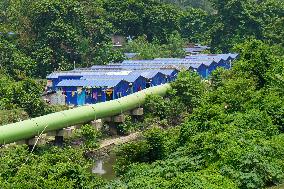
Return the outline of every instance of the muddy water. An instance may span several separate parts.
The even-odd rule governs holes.
[[[92,169],[92,173],[99,175],[103,178],[109,180],[111,180],[115,178],[116,177],[115,172],[113,168],[113,167],[115,163],[116,158],[115,153],[111,152],[112,153],[109,153],[107,157],[105,157],[97,158],[95,163]]]

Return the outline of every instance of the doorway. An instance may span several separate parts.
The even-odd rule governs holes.
[[[106,101],[114,100],[113,99],[113,89],[107,89],[106,92]]]

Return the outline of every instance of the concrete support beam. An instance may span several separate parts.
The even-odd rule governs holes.
[[[23,145],[28,144],[28,141],[26,140],[19,140],[21,141],[17,141],[16,144],[19,145]]]
[[[60,130],[48,132],[47,136],[51,136],[55,137],[54,144],[54,145],[58,146],[62,146],[64,141],[64,137],[66,138],[71,137],[75,129],[75,126],[73,126],[71,127],[65,128]]]
[[[66,128],[62,131],[64,131],[63,135],[65,135],[63,136],[67,138],[71,137],[75,130],[75,127],[69,127],[67,128]]]
[[[42,137],[37,136],[33,138],[27,140],[27,144],[30,146],[39,145],[44,145],[46,142],[45,137],[41,136]]]
[[[102,121],[107,122],[112,122],[112,117],[107,117],[102,119],[104,120]]]
[[[145,113],[144,112],[143,108],[137,108],[131,111],[131,115],[137,116],[141,116]]]
[[[125,114],[121,114],[116,116],[104,118],[103,121],[107,122],[107,123],[109,127],[110,136],[111,135],[116,135],[118,134],[117,127],[118,124],[125,122]]]
[[[118,116],[104,118],[103,121],[107,122],[122,123],[125,121],[125,115],[123,114],[119,114],[121,115],[116,115]]]
[[[91,122],[91,125],[97,130],[101,130],[103,126],[103,120],[101,119],[97,119],[99,120],[95,120]]]
[[[125,115],[123,114],[116,116],[113,117],[113,122],[116,123],[121,123],[125,122]]]
[[[61,130],[57,130],[48,132],[47,135],[48,136],[64,136],[64,131],[62,128]]]
[[[51,131],[47,133],[47,136],[63,136],[67,137],[71,136],[75,129],[75,127],[67,127],[69,128],[60,129],[62,130]]]
[[[21,140],[16,142],[17,145],[28,145],[33,147],[35,145],[42,145],[46,144],[46,134],[44,134],[40,136],[36,136],[33,138],[28,139],[24,140]]]

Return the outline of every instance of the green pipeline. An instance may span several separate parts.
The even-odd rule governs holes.
[[[11,124],[0,126],[0,144],[6,144],[14,142],[25,139],[28,139],[38,135],[43,132],[45,133],[49,131],[57,130],[65,128],[71,126],[84,123],[90,122],[90,121],[103,118],[117,115],[122,113],[139,107],[145,103],[145,99],[147,95],[155,94],[156,95],[164,96],[170,88],[170,84],[165,84],[146,89],[118,99],[110,101],[100,103],[92,105],[88,105],[64,111],[58,112],[35,118]]]

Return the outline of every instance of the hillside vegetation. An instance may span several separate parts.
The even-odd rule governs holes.
[[[149,0],[1,0],[0,8],[0,125],[46,114],[66,108],[49,106],[40,98],[44,88],[43,78],[52,71],[73,69],[73,61],[79,67],[86,67],[96,64],[105,64],[109,62],[118,62],[124,59],[123,52],[139,52],[139,59],[149,59],[159,57],[184,57],[182,49],[186,43],[193,42],[210,45],[212,53],[223,52],[235,52],[241,54],[231,70],[217,69],[206,82],[193,72],[181,72],[176,81],[172,84],[173,90],[164,98],[157,96],[149,96],[145,105],[146,116],[143,123],[130,123],[120,126],[124,129],[136,126],[145,129],[142,140],[121,146],[117,150],[117,162],[115,168],[119,177],[111,181],[106,181],[90,173],[90,161],[86,159],[83,149],[69,147],[61,148],[46,146],[30,153],[25,145],[0,149],[0,188],[161,188],[264,188],[279,184],[284,182],[284,34],[284,2],[280,0],[265,0],[259,1],[247,0],[175,1],[164,2]],[[110,37],[115,34],[133,37],[121,50],[113,50]],[[97,134],[86,127],[82,135],[91,138],[87,146],[97,146],[96,141]]]
[[[284,129],[283,72],[284,63],[283,56],[277,53],[277,48],[271,47],[258,40],[254,40],[235,47],[242,54],[238,61],[234,63],[232,71],[219,69],[213,73],[209,83],[204,82],[194,73],[185,72],[180,74],[177,80],[172,84],[173,88],[166,99],[154,96],[149,98],[145,108],[149,109],[151,120],[161,120],[152,124],[154,128],[144,133],[144,140],[130,144],[125,145],[118,150],[118,160],[116,169],[123,179],[110,184],[115,188],[224,188],[262,188],[283,182],[284,174],[284,137],[283,133]],[[160,128],[171,127],[165,131]]]

